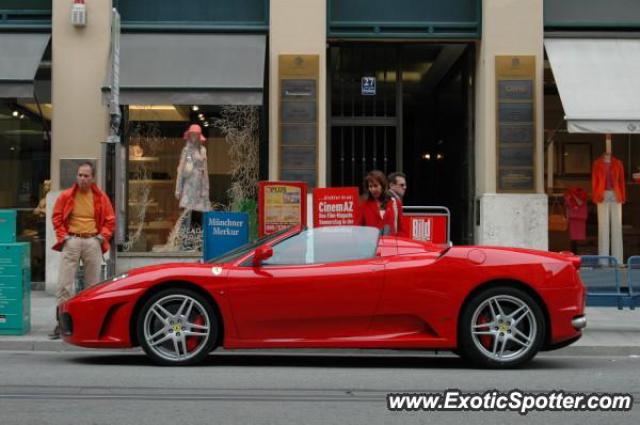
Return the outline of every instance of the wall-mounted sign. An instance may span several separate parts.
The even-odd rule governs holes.
[[[498,109],[498,119],[501,124],[517,124],[515,123],[529,124],[533,122],[533,103],[522,103],[500,102]]]
[[[376,78],[371,76],[366,76],[361,78],[361,94],[364,95],[376,95]]]
[[[533,143],[533,127],[529,124],[518,125],[511,123],[500,124],[499,130],[498,137],[501,142],[506,143]]]
[[[311,188],[316,186],[317,182],[318,160],[318,129],[318,101],[319,55],[279,55],[279,80],[280,84],[279,115],[279,179],[284,180],[300,180],[304,182]]]
[[[284,79],[281,86],[282,90],[281,96],[284,98],[301,97],[316,98],[316,79]]]
[[[339,187],[335,188],[316,188],[313,192],[313,227],[355,225],[359,202],[359,195],[357,187]]]
[[[316,103],[314,99],[310,101],[282,102],[282,112],[281,121],[283,124],[300,123],[308,123],[315,122],[316,118]]]
[[[288,149],[283,150],[282,161],[287,163],[289,170],[301,170],[312,169],[315,165],[317,161],[315,147],[311,146],[293,146]]]
[[[305,184],[309,184],[307,182],[311,181],[315,179],[315,170],[304,170],[288,169],[284,169],[281,174],[281,178],[283,181],[292,182],[298,181],[305,182]]]
[[[296,125],[283,125],[281,135],[281,144],[284,145],[298,146],[305,145],[315,146],[316,142],[316,124],[298,124]]]
[[[523,100],[529,100],[533,98],[533,80],[503,80],[498,82],[498,95],[500,99]]]
[[[259,183],[259,236],[261,237],[295,225],[306,225],[306,202],[307,186],[304,182],[264,181]]]
[[[535,86],[535,56],[496,56],[496,122],[497,150],[496,154],[497,164],[497,192],[510,193],[535,192],[535,155],[536,151],[535,130],[535,123],[536,119],[534,90]]]

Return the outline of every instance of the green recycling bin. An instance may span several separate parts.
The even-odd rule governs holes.
[[[30,243],[0,243],[0,335],[22,335],[30,331],[31,322],[30,318],[31,310],[31,280],[30,257]]]

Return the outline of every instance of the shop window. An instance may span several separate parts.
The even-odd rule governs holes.
[[[604,135],[592,134],[571,134],[564,132],[557,132],[554,136],[554,148],[552,152],[554,159],[551,179],[552,185],[548,187],[550,214],[564,213],[569,224],[564,230],[550,229],[549,236],[549,249],[553,251],[570,250],[580,255],[599,254],[599,221],[597,204],[592,201],[592,169],[594,162],[600,158],[605,151]],[[613,135],[611,153],[613,157],[621,161],[624,174],[626,201],[621,205],[622,217],[621,231],[623,248],[623,262],[631,255],[640,255],[640,173],[640,135]],[[586,196],[586,211],[581,213],[571,198],[565,195],[574,194],[581,190]],[[574,207],[574,211],[569,211],[570,207]]]
[[[44,282],[45,264],[45,252],[46,194],[50,188],[50,144],[47,131],[51,108],[51,105],[37,105],[3,98],[0,102],[0,167],[3,171],[0,181],[0,209],[17,209],[17,241],[31,243],[31,273],[33,282]]]
[[[566,115],[551,64],[545,59],[544,76],[545,179],[549,201],[550,215],[555,215],[554,220],[550,220],[549,247],[551,251],[570,250],[580,255],[597,254],[601,253],[614,255],[614,245],[618,246],[616,234],[621,236],[623,256],[620,260],[625,263],[630,256],[640,255],[640,135],[634,132],[634,127],[628,127],[630,134],[615,134],[611,135],[610,154],[621,163],[625,182],[616,181],[607,183],[610,188],[624,186],[626,201],[608,211],[621,210],[622,219],[620,228],[618,220],[606,220],[607,214],[598,214],[598,204],[593,202],[592,184],[594,179],[593,168],[595,161],[601,158],[607,149],[606,134],[580,133],[568,133]],[[610,244],[600,242],[601,231],[606,222],[610,224]],[[564,214],[567,220],[566,226],[554,226],[551,222],[558,218],[558,214]],[[586,206],[577,201],[584,197],[586,201]],[[599,167],[601,177],[603,168]]]
[[[143,106],[131,105],[128,109],[128,122],[125,135],[128,148],[127,240],[121,249],[128,252],[200,253],[202,246],[202,231],[203,213],[209,210],[240,210],[244,208],[255,209],[255,189],[258,173],[258,108],[245,106],[214,107],[193,105],[185,106]],[[202,140],[191,142],[185,133],[195,124],[202,132]]]
[[[591,173],[592,155],[592,147],[590,143],[567,143],[562,145],[562,174],[567,175],[583,175],[587,176]]]

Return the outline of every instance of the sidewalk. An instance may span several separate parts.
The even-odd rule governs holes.
[[[579,355],[612,356],[640,355],[640,309],[632,310],[627,309],[623,310],[607,307],[587,307],[586,314],[588,324],[581,339],[570,346],[559,350],[553,351],[553,355]],[[55,298],[43,291],[32,291],[31,331],[28,335],[18,336],[0,336],[0,350],[31,351],[82,351],[87,349],[66,344],[59,340],[53,341],[49,340],[47,334],[54,328]],[[234,350],[233,353],[256,353],[260,352],[269,353],[281,352],[290,354],[315,353],[347,355],[402,355],[406,353],[410,355],[416,355],[415,351],[406,352],[390,350]]]

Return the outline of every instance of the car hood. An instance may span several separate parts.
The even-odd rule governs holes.
[[[138,290],[175,277],[183,279],[189,279],[189,276],[218,276],[223,274],[224,266],[195,262],[184,262],[180,263],[168,263],[146,266],[132,269],[122,274],[117,275],[99,284],[80,292],[76,297],[89,297],[109,293],[114,291],[131,290]],[[218,269],[216,273],[212,273],[214,267]]]
[[[147,273],[153,273],[159,271],[168,271],[176,269],[200,269],[204,267],[211,266],[205,263],[195,262],[175,262],[173,263],[165,263],[145,266],[132,269],[125,273],[129,276],[134,276]]]

